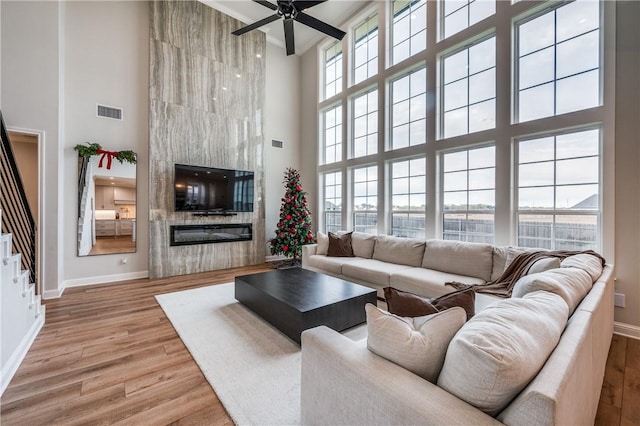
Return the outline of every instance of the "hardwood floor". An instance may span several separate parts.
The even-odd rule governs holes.
[[[118,283],[67,289],[61,299],[47,301],[46,323],[1,399],[0,425],[69,425],[106,424],[151,425],[229,425],[232,421],[156,301],[154,295],[232,281],[235,276],[269,270],[266,265],[153,280],[142,279]],[[610,350],[596,425],[640,425],[640,341],[615,335]]]

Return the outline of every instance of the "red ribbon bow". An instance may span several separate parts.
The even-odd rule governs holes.
[[[106,168],[109,170],[111,167],[112,162],[112,158],[117,158],[119,154],[118,152],[113,151],[108,151],[100,149],[98,149],[96,154],[102,154],[101,158],[100,159],[98,167],[100,168],[103,167],[103,161],[106,156],[107,160],[107,164]]]

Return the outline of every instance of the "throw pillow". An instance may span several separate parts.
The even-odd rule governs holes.
[[[434,299],[427,298],[412,293],[399,290],[392,287],[387,287],[383,289],[389,312],[396,315],[404,317],[414,317],[428,315],[437,312],[443,311],[453,307],[462,307],[465,311],[467,316],[467,320],[472,318],[475,313],[475,293],[472,286],[449,293]]]
[[[492,416],[496,416],[517,396],[538,373],[557,344],[566,325],[568,317],[568,307],[560,296],[545,291],[527,294],[524,298],[505,299],[490,305],[480,312],[460,329],[449,345],[442,370],[438,378],[437,385],[452,394]]]
[[[392,287],[386,287],[383,289],[385,298],[387,305],[388,311],[393,314],[403,317],[416,317],[428,315],[439,312],[439,310],[426,298],[412,293],[399,290]]]
[[[365,306],[367,321],[367,330],[368,334],[367,345],[370,351],[398,365],[431,382],[435,383],[442,367],[449,343],[465,321],[464,309],[454,308],[430,315],[413,318],[404,318],[391,314],[376,307],[371,304]]]
[[[321,232],[317,232],[317,243],[316,254],[319,255],[327,255],[329,244],[329,240],[328,235],[325,234]]]
[[[573,268],[582,269],[589,274],[593,283],[599,278],[602,273],[603,269],[602,261],[595,256],[585,253],[581,253],[579,254],[568,257],[562,261],[561,266],[563,268]]]
[[[327,256],[332,257],[354,257],[352,246],[351,232],[343,234],[336,234],[329,231],[329,244],[327,254]]]

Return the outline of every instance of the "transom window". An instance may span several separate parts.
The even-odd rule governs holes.
[[[323,205],[324,211],[324,224],[325,232],[336,232],[342,229],[342,172],[333,172],[324,174],[324,201]]]
[[[599,243],[598,225],[599,221],[600,163],[600,129],[592,129],[583,131],[518,141],[518,171],[517,175],[518,187],[518,245],[528,247],[540,247],[559,250],[573,250],[596,249]]]
[[[342,91],[342,45],[341,41],[336,41],[324,50],[324,98],[327,99]]]
[[[397,149],[426,143],[426,110],[427,106],[426,97],[426,68],[422,67],[391,81],[391,138],[390,149]]]
[[[600,4],[592,0],[578,0],[517,24],[518,92],[518,120],[522,122],[584,109],[600,105]]]
[[[323,136],[324,144],[324,148],[323,152],[325,164],[338,162],[342,160],[342,107],[339,105],[328,110],[323,113],[323,118],[324,132]]]
[[[443,126],[442,137],[447,138],[493,128],[495,127],[496,79],[495,68],[496,64],[495,47],[495,37],[491,37],[485,40],[462,49],[443,58],[442,63],[443,74],[442,87],[442,94]]]
[[[376,14],[366,20],[354,29],[354,85],[377,74],[378,68],[378,15]]]
[[[442,9],[444,31],[443,32],[443,38],[446,38],[461,31],[478,22],[494,14],[495,12],[495,0],[444,0],[440,2]]]
[[[442,155],[443,207],[443,239],[476,242],[493,243],[495,231],[494,219],[495,203],[495,146],[486,147],[447,153]]]
[[[394,0],[393,5],[392,35],[393,41],[392,56],[391,65],[396,64],[425,49],[426,45],[426,0]]]
[[[353,231],[377,234],[377,217],[378,195],[378,171],[377,166],[370,166],[353,169]]]
[[[425,238],[426,192],[426,157],[420,157],[391,163],[392,209],[391,217],[392,229],[392,235],[406,237]]]
[[[352,157],[360,157],[377,153],[378,147],[378,91],[375,89],[364,93],[354,98],[352,102],[353,130]]]

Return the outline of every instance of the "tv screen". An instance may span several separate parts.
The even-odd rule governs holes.
[[[234,170],[187,165],[175,164],[174,190],[175,196],[175,211],[208,212],[253,212],[254,173],[249,171]]]

